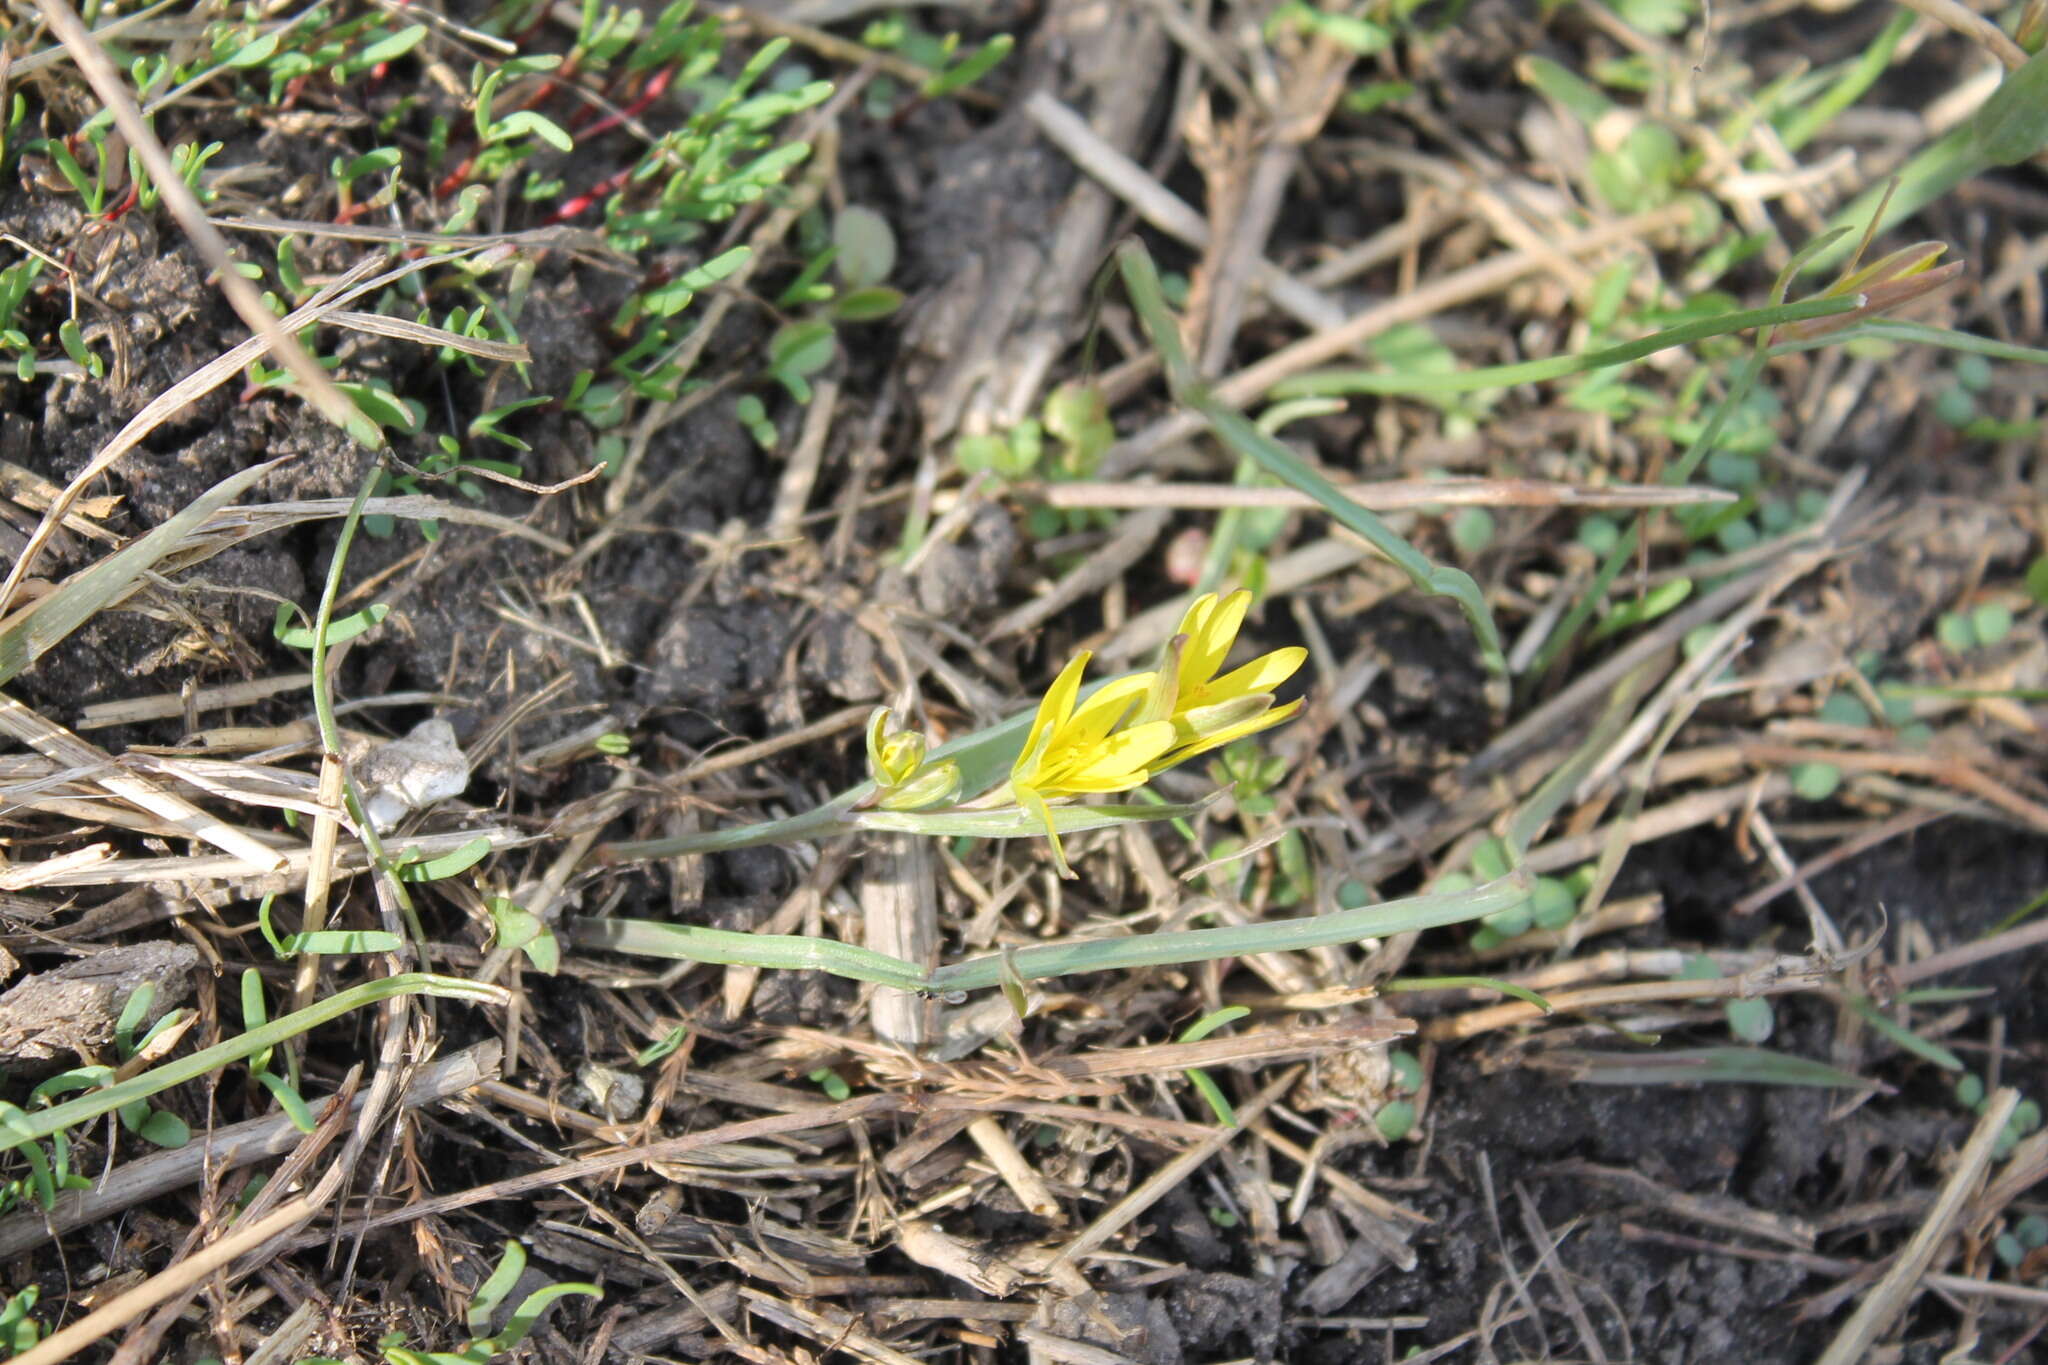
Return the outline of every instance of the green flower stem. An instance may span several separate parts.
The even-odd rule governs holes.
[[[1184,963],[1336,945],[1470,921],[1520,903],[1532,893],[1530,874],[1519,870],[1483,886],[1459,892],[1437,893],[1298,919],[1023,947],[924,972],[912,963],[851,944],[796,936],[761,935],[652,921],[584,918],[570,923],[570,934],[579,946],[661,958],[773,969],[819,970],[850,979],[933,995],[997,987],[1008,978],[1027,980],[1082,973]]]
[[[1137,937],[1027,946],[1008,954],[1008,962],[1023,979],[1139,967],[1176,965],[1229,957],[1348,944],[1367,938],[1435,928],[1476,919],[1520,903],[1532,893],[1533,881],[1527,873],[1518,871],[1469,891],[1431,894],[1296,919],[1148,934]],[[939,992],[980,989],[1000,984],[1004,956],[990,955],[934,970],[927,988]]]
[[[503,989],[471,981],[425,973],[404,973],[355,986],[208,1048],[148,1070],[128,1080],[47,1109],[18,1114],[0,1129],[0,1152],[40,1140],[255,1055],[361,1007],[395,997],[421,994],[488,1004],[504,1004],[510,998]]]
[[[765,845],[823,838],[855,831],[845,818],[849,808],[872,789],[873,783],[863,783],[823,806],[785,818],[726,829],[698,832],[662,839],[604,844],[597,851],[600,860],[611,865],[693,854],[729,851]]]

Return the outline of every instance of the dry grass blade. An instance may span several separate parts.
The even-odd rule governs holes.
[[[322,321],[355,331],[409,341],[423,345],[449,348],[465,354],[505,363],[529,363],[533,358],[525,344],[506,343],[468,336],[408,319],[351,310],[338,310],[326,314]]]
[[[304,1136],[283,1113],[212,1131],[182,1148],[127,1160],[91,1189],[66,1191],[51,1210],[18,1213],[0,1222],[0,1256],[15,1257],[72,1230],[111,1217],[142,1202],[189,1185],[209,1172],[236,1170],[290,1152]],[[471,1089],[496,1075],[501,1049],[495,1041],[488,1041],[424,1066],[408,1080],[402,1103],[409,1108],[427,1105]],[[316,1096],[308,1102],[317,1114],[326,1101]],[[360,1111],[366,1098],[358,1094],[351,1104]]]
[[[64,767],[89,771],[95,784],[173,827],[181,836],[206,842],[248,865],[252,870],[275,872],[287,866],[288,854],[259,840],[255,836],[212,815],[142,777],[115,766],[108,754],[8,697],[0,696],[0,730]],[[10,868],[10,874],[35,875],[36,864]],[[96,859],[91,871],[96,874],[105,866]]]
[[[145,573],[189,542],[211,515],[271,472],[281,462],[273,461],[251,467],[221,482],[169,519],[128,546],[66,579],[64,583],[20,612],[0,621],[0,685],[6,684],[93,616],[122,600],[140,584]]]
[[[158,1305],[189,1291],[243,1256],[267,1246],[313,1216],[319,1205],[311,1198],[302,1196],[292,1199],[264,1217],[237,1229],[195,1254],[179,1262],[13,1357],[17,1365],[59,1365],[90,1345],[106,1337]]]
[[[1870,1291],[1830,1344],[1817,1365],[1856,1365],[1867,1360],[1880,1335],[1902,1314],[1972,1192],[1991,1165],[1993,1148],[2021,1100],[2018,1091],[2007,1088],[1992,1095],[1933,1208],[1877,1286]]]
[[[1709,487],[1613,486],[1590,488],[1555,482],[1521,479],[1452,479],[1333,484],[1338,493],[1373,512],[1451,506],[1508,507],[1661,508],[1734,503],[1737,493]],[[1236,507],[1314,508],[1322,505],[1313,496],[1293,488],[1212,484],[1099,483],[1081,481],[1019,486],[1015,491],[1053,507],[1124,509],[1167,507],[1186,510],[1217,510]]]

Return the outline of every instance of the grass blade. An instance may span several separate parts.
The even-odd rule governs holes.
[[[1489,671],[1505,674],[1506,663],[1499,633],[1477,583],[1463,571],[1433,563],[1381,520],[1337,489],[1332,483],[1235,410],[1217,399],[1197,378],[1164,299],[1156,266],[1142,245],[1126,241],[1116,253],[1126,287],[1154,345],[1159,349],[1175,398],[1202,415],[1225,444],[1317,502],[1334,519],[1364,539],[1400,569],[1419,590],[1451,598],[1465,614],[1477,634],[1483,659]]]

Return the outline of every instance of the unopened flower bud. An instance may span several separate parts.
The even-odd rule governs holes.
[[[933,764],[907,781],[884,792],[876,804],[881,810],[908,811],[951,802],[958,795],[962,784],[961,772],[955,760],[947,759]]]

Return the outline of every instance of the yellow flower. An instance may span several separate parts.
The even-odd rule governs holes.
[[[1117,729],[1138,699],[1152,689],[1153,674],[1137,674],[1109,681],[1083,703],[1079,701],[1080,680],[1091,654],[1084,651],[1071,660],[1043,697],[1011,774],[1009,789],[1015,801],[1043,820],[1061,876],[1071,876],[1048,803],[1069,796],[1126,791],[1145,783],[1155,761],[1176,739],[1175,725],[1167,719],[1148,721]]]
[[[1154,772],[1288,720],[1303,706],[1300,700],[1275,708],[1273,690],[1296,672],[1308,655],[1304,648],[1290,647],[1272,651],[1221,677],[1214,676],[1230,653],[1252,600],[1252,593],[1241,589],[1220,600],[1213,592],[1196,599],[1188,608],[1150,689],[1143,716],[1168,718],[1174,728],[1174,743]]]

